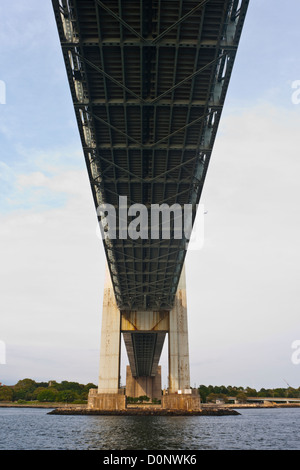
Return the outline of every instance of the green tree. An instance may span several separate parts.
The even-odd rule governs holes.
[[[260,397],[272,397],[272,391],[269,389],[261,388],[258,393],[257,396]]]
[[[227,395],[228,393],[228,388],[223,385],[219,386],[214,386],[213,389],[213,393],[218,394],[222,394]]]
[[[78,396],[74,391],[70,390],[61,390],[63,391],[59,391],[57,396],[56,401],[61,402],[67,402],[71,403],[72,402],[76,399],[78,398]]]
[[[36,382],[31,379],[27,378],[17,382],[17,383],[13,388],[14,393],[13,396],[13,400],[17,400],[21,399],[26,400],[31,400],[33,397],[33,393],[36,387]]]
[[[49,383],[47,382],[36,382],[36,387],[45,388],[47,388],[49,385]]]
[[[96,385],[92,383],[89,383],[83,386],[83,390],[82,393],[85,392],[87,392],[88,393],[91,388],[97,388],[97,386]]]
[[[289,398],[296,398],[298,397],[297,390],[291,387],[289,387],[287,391],[287,395],[285,395]]]
[[[206,399],[210,392],[209,391],[208,387],[202,384],[198,388],[198,392],[200,396],[202,402],[205,403],[206,401]]]
[[[94,389],[98,387],[95,384],[89,383],[88,384],[83,386],[82,391],[79,393],[77,394],[79,395],[81,400],[87,400],[88,398],[89,391],[92,387]]]
[[[206,397],[206,401],[209,402],[216,402],[216,400],[224,400],[224,402],[228,401],[227,396],[227,395],[220,393],[211,393]]]
[[[80,393],[83,391],[84,387],[84,386],[76,382],[62,381],[61,383],[56,385],[57,390],[61,391],[66,390],[70,390],[76,393]]]
[[[236,387],[232,386],[228,386],[227,389],[228,391],[228,395],[231,396],[235,397],[236,396],[238,392]]]
[[[13,397],[13,390],[11,387],[5,386],[1,386],[0,389],[0,401],[12,401]]]
[[[37,398],[40,392],[45,391],[43,390],[48,390],[48,388],[46,387],[40,386],[36,388],[32,394],[32,396],[33,400],[37,400],[39,398]]]
[[[41,390],[37,395],[37,400],[41,402],[55,402],[57,397],[58,393],[55,389],[47,388],[48,389]]]
[[[19,380],[15,386],[16,387],[32,391],[34,390],[36,386],[36,382],[33,380],[28,378],[24,378],[26,379]]]
[[[246,403],[247,401],[247,394],[241,391],[237,393],[236,398],[240,403]]]
[[[138,398],[138,402],[143,402],[145,401],[147,402],[151,399],[146,395],[142,395],[144,396],[139,396]]]

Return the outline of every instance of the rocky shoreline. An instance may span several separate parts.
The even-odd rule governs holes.
[[[300,408],[300,403],[257,403],[255,404],[226,404],[217,406],[206,404],[202,404],[200,411],[193,411],[194,415],[200,415],[204,416],[215,415],[227,415],[240,414],[236,410],[251,409],[289,408]],[[39,408],[50,409],[52,414],[84,414],[88,415],[95,414],[112,414],[112,412],[108,411],[87,410],[87,405],[78,405],[62,403],[55,403],[51,402],[45,403],[29,403],[23,404],[12,402],[0,402],[0,408]],[[113,413],[121,415],[140,415],[144,414],[153,415],[157,414],[158,415],[178,415],[178,410],[166,410],[156,407],[150,407],[141,406],[140,408],[130,405],[125,410],[114,412]],[[180,411],[181,415],[192,415],[191,411]]]
[[[222,408],[206,409],[204,408],[200,410],[191,411],[179,410],[155,409],[135,409],[131,408],[124,410],[116,410],[112,411],[102,410],[74,409],[69,408],[67,409],[61,408],[57,408],[47,413],[53,415],[88,415],[93,416],[97,415],[106,416],[216,416],[237,415],[241,415],[236,410],[232,409]]]

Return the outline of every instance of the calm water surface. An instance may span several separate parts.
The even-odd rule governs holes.
[[[48,415],[49,410],[45,409],[19,408],[0,408],[0,450],[110,450],[221,450],[299,450],[300,409],[246,409],[240,411],[241,416],[228,416],[214,417],[208,416],[198,417],[120,416],[70,416]]]

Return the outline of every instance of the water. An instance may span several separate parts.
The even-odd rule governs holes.
[[[22,408],[0,408],[0,450],[120,450],[124,449],[129,450],[300,450],[299,436],[300,416],[300,408],[286,409],[250,409],[240,410],[241,416],[200,416],[186,417],[140,416],[81,416],[47,415],[50,410],[44,409]]]

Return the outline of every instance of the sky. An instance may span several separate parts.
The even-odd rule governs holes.
[[[300,269],[299,152],[300,102],[296,86],[300,86],[299,27],[300,3],[296,0],[289,0],[289,8],[283,8],[280,0],[250,0],[249,7],[201,200],[206,213],[204,217],[204,242],[202,248],[187,253],[186,265],[191,385],[232,385],[257,388],[300,387],[300,364],[293,359],[295,341],[300,340]],[[105,264],[104,251],[97,227],[97,221],[51,3],[38,0],[0,0],[0,360],[0,383],[11,385],[26,377],[39,381],[68,380],[83,383],[98,383],[101,318]],[[167,360],[165,347],[162,355],[163,387],[167,386]],[[127,362],[123,349],[122,372]],[[124,373],[120,381],[125,384]]]

